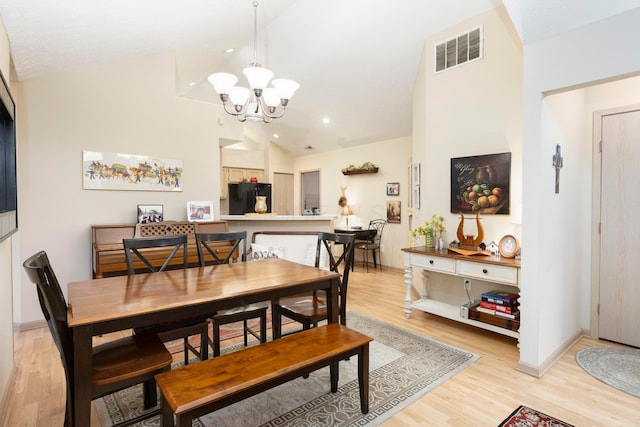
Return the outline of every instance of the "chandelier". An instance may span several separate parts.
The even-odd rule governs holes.
[[[274,73],[268,69],[262,67],[257,61],[257,1],[253,1],[254,13],[254,38],[253,61],[243,71],[249,83],[250,89],[236,85],[238,79],[234,74],[221,72],[211,74],[208,79],[220,97],[227,113],[237,117],[240,122],[249,121],[261,121],[268,123],[284,115],[287,104],[299,86],[296,81],[285,79],[272,79]],[[266,87],[271,82],[274,87]]]

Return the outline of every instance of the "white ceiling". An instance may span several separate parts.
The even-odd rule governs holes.
[[[269,138],[276,132],[282,136],[275,142],[297,155],[305,154],[411,135],[412,93],[425,38],[503,3],[498,0],[259,0],[259,20],[258,60],[278,77],[291,78],[301,84],[284,117],[269,124],[253,124],[244,132],[254,139]],[[253,9],[251,0],[56,0],[0,0],[0,13],[9,37],[16,77],[22,80],[79,67],[169,51],[176,53],[177,87],[180,95],[204,101],[221,103],[206,79],[211,72],[226,71],[239,75],[253,57]],[[531,42],[640,6],[640,0],[503,0],[522,39]],[[222,52],[229,46],[237,50],[230,56]],[[331,118],[330,125],[324,125],[321,120],[325,115]],[[314,146],[314,151],[305,151],[304,146]]]

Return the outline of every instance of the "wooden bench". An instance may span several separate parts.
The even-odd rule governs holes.
[[[191,426],[193,419],[227,406],[299,377],[304,376],[325,366],[330,366],[331,392],[336,393],[338,388],[338,362],[354,355],[358,355],[358,375],[361,409],[362,413],[368,413],[369,367],[369,343],[372,338],[337,323],[333,323],[297,333],[277,340],[244,349],[154,376],[162,396],[162,426],[173,426],[173,414],[176,414],[176,426],[184,427]]]
[[[92,225],[92,246],[93,250],[92,263],[92,270],[93,278],[98,278],[121,275],[127,275],[127,266],[122,242],[122,238],[130,238],[185,234],[189,235],[188,252],[188,260],[189,266],[198,266],[198,258],[194,235],[195,232],[217,232],[228,231],[228,224],[223,221],[199,222],[173,221],[165,221],[160,223],[140,224]],[[146,253],[150,253],[148,257],[154,266],[156,259],[158,266],[162,264],[171,250],[166,248],[152,248],[142,250]],[[220,244],[216,251],[221,255],[226,256],[232,246],[226,244]],[[178,254],[174,258],[171,265],[182,267],[182,256]],[[146,268],[140,261],[134,263],[134,268]],[[214,263],[211,255],[205,255],[207,263]]]

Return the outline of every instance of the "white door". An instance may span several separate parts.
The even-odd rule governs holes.
[[[601,214],[599,296],[600,311],[598,326],[600,338],[633,346],[640,347],[640,334],[638,330],[640,323],[640,197],[638,193],[640,189],[640,111],[637,110],[602,116],[601,129],[602,152],[601,159],[601,193],[600,208]]]
[[[274,172],[273,177],[273,186],[272,203],[273,207],[272,212],[282,215],[294,215],[293,207],[294,189],[293,191],[294,175],[289,173],[280,173]]]

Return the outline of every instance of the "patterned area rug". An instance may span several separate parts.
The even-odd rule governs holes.
[[[586,372],[603,382],[622,391],[640,398],[640,349],[601,346],[599,347],[592,347],[581,350],[576,354],[576,361]]]
[[[497,427],[573,427],[573,426],[555,418],[531,408],[521,405]]]
[[[347,317],[348,326],[374,338],[370,346],[370,413],[362,414],[360,410],[357,376],[357,357],[340,363],[340,378],[338,394],[330,393],[329,368],[324,368],[313,373],[306,379],[300,378],[200,418],[192,424],[199,427],[215,426],[373,426],[390,417],[474,362],[479,357],[473,354],[351,312]],[[104,427],[141,413],[142,403],[141,387],[139,386],[94,401]],[[160,423],[156,416],[136,425],[141,426],[156,426]],[[224,348],[223,352],[238,350],[242,345]]]

